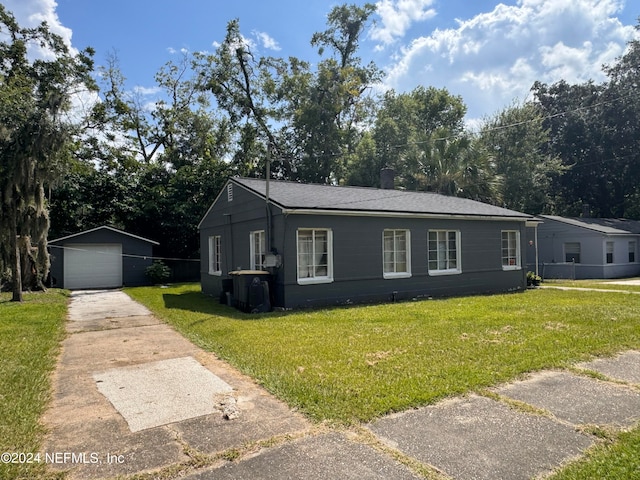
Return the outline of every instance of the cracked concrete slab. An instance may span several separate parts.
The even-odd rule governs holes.
[[[558,418],[577,425],[590,424],[603,426],[628,427],[640,419],[640,392],[627,387],[569,373],[558,371],[543,371],[532,375],[529,379],[511,384],[495,390],[500,394],[549,411]]]
[[[435,405],[407,412],[391,415],[370,424],[368,428],[384,442],[410,456],[435,467],[453,478],[463,480],[523,480],[548,473],[562,463],[580,454],[593,443],[594,439],[580,433],[573,428],[543,416],[520,412],[502,403],[483,397],[472,395],[467,398],[458,398],[447,400]]]

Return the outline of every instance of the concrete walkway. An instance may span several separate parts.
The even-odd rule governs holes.
[[[431,406],[391,415],[361,427],[340,431],[312,424],[215,356],[196,347],[120,291],[74,292],[70,305],[68,331],[54,379],[54,400],[44,419],[51,432],[44,447],[53,470],[67,470],[71,479],[111,478],[117,475],[156,472],[148,478],[204,480],[212,479],[416,479],[425,477],[448,479],[527,479],[546,474],[577,456],[599,441],[585,425],[621,429],[632,427],[640,420],[640,352],[630,351],[615,357],[577,365],[573,371],[541,371],[519,382],[497,387],[484,397],[476,394],[447,400]],[[586,374],[596,371],[610,380],[597,380]]]

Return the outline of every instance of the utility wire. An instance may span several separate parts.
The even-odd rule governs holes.
[[[191,259],[179,258],[161,257],[140,255],[126,254],[122,253],[124,254],[120,254],[121,257],[134,258],[157,260],[177,261],[200,262],[200,259]],[[48,247],[53,248],[57,248],[63,250],[86,252],[94,254],[98,254],[105,255],[114,256],[114,254],[109,252],[89,250],[75,247],[62,246],[49,244]]]

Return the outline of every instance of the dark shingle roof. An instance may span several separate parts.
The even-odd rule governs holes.
[[[483,216],[534,219],[530,215],[472,200],[426,192],[390,190],[362,187],[348,187],[308,184],[270,180],[269,197],[272,202],[285,209],[303,209],[356,212],[377,212],[465,216]],[[262,179],[233,178],[232,181],[247,188],[262,197],[266,197],[266,181]]]
[[[579,218],[563,217],[547,215],[540,215],[543,220],[548,219],[579,227],[588,229],[606,234],[640,234],[640,221],[636,220],[609,218]]]

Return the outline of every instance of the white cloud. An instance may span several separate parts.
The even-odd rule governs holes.
[[[162,91],[163,90],[159,87],[155,86],[154,87],[150,87],[136,86],[133,90],[135,94],[137,94],[143,96],[155,95]]]
[[[266,32],[252,31],[253,35],[258,38],[263,47],[270,50],[279,51],[281,50],[281,48],[276,40],[272,38],[269,34],[265,33]]]
[[[433,0],[382,0],[376,3],[377,12],[381,20],[381,26],[374,26],[370,34],[372,39],[380,42],[385,45],[391,44],[398,39],[403,37],[413,23],[423,21],[431,18],[436,15],[436,11],[429,7],[433,4]]]
[[[46,21],[51,32],[60,36],[74,54],[78,50],[71,48],[72,30],[62,25],[56,13],[57,2],[54,0],[3,0],[3,4],[6,10],[12,13],[21,27],[35,27]],[[36,57],[43,58],[49,58],[51,54],[39,47],[31,46],[30,54]]]
[[[417,38],[401,49],[395,62],[388,68],[387,87],[402,91],[409,90],[418,85],[430,85],[447,88],[450,92],[461,96],[469,108],[469,117],[475,117],[492,114],[517,100],[525,100],[534,81],[552,83],[563,79],[568,82],[578,83],[590,80],[603,81],[602,64],[614,62],[624,51],[625,44],[637,34],[632,26],[622,24],[616,17],[624,5],[620,0],[519,0],[516,5],[498,5],[491,11],[466,20],[458,20],[457,28],[433,31],[430,35]]]

